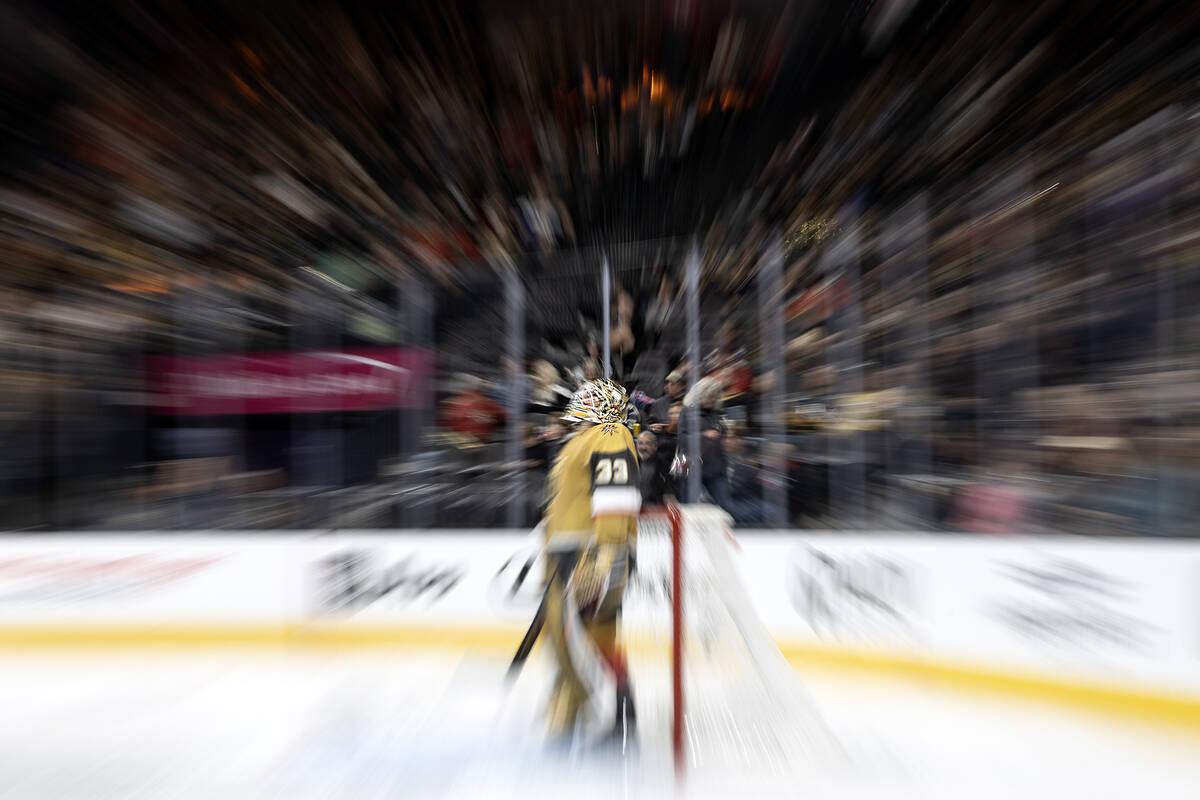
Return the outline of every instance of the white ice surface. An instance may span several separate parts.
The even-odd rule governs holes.
[[[169,654],[86,655],[6,653],[0,667],[0,798],[295,798],[382,798],[386,797],[513,798],[672,797],[673,787],[662,729],[645,730],[639,757],[547,751],[538,726],[547,672],[544,664],[533,662],[512,689],[504,689],[504,660],[482,655],[430,655],[401,651],[268,654],[249,650]],[[736,769],[694,771],[680,795],[712,797],[885,798],[1088,798],[1200,798],[1200,735],[1001,700],[852,676],[802,674],[846,756],[786,777],[739,774]],[[649,707],[661,698],[642,698]]]

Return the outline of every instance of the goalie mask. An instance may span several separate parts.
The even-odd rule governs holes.
[[[562,419],[573,422],[592,422],[598,424],[627,424],[629,409],[629,402],[624,389],[619,385],[611,381],[601,379],[586,382],[572,395]]]

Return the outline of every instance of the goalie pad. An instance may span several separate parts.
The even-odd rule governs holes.
[[[574,599],[572,592],[567,592],[563,605],[565,642],[572,668],[586,699],[576,718],[576,735],[584,742],[599,740],[611,730],[611,721],[616,711],[616,678],[608,662],[593,639],[588,634],[580,610]]]

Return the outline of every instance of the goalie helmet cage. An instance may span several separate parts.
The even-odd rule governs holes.
[[[670,756],[677,776],[701,767],[785,774],[816,759],[824,761],[839,748],[797,675],[777,647],[753,607],[738,565],[739,548],[730,530],[731,520],[721,509],[706,504],[644,509],[639,520],[636,570],[627,588],[622,626],[638,717],[638,728],[643,747],[663,748],[666,729],[670,731]],[[669,651],[669,681],[666,676],[664,650]]]

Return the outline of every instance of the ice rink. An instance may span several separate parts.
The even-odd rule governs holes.
[[[151,798],[618,797],[670,797],[673,790],[664,728],[646,721],[639,755],[548,752],[540,738],[539,715],[548,671],[536,656],[513,688],[504,689],[505,660],[498,654],[432,654],[401,650],[276,652],[246,649],[157,653],[6,653],[1,671],[0,798]],[[870,677],[800,670],[843,755],[789,774],[745,776],[730,770],[693,769],[680,796],[842,798],[1195,798],[1200,784],[1200,736],[1194,733]],[[660,697],[643,697],[645,706],[663,705]]]

